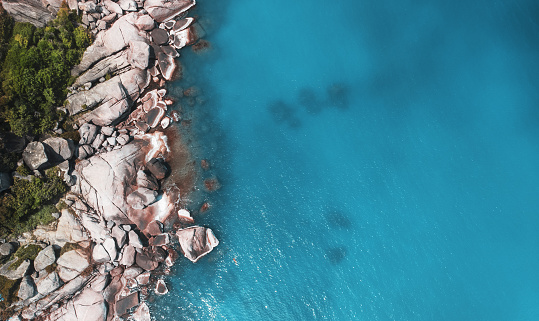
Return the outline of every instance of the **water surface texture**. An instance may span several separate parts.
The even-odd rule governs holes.
[[[158,320],[539,320],[539,1],[499,1],[273,0],[200,1],[197,13],[212,24],[207,38],[212,44],[212,52],[201,56],[186,52],[180,59],[206,97],[206,103],[200,107],[199,134],[222,183],[222,189],[212,195],[213,209],[196,220],[213,228],[222,244],[196,265],[182,259],[168,278],[171,294],[156,299],[153,312]]]

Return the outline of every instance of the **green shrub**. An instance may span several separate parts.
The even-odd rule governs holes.
[[[20,283],[20,279],[16,280],[11,280],[0,275],[0,293],[2,300],[0,300],[0,312],[2,313],[0,316],[3,319],[7,319],[4,317],[9,316],[9,312],[5,310],[14,302],[18,300],[17,294],[19,287]],[[6,312],[4,316],[4,312]]]
[[[31,170],[24,164],[23,164],[19,166],[18,166],[16,170],[19,174],[23,176],[27,176],[33,174]]]
[[[15,253],[12,255],[17,259],[14,263],[9,266],[9,269],[14,270],[18,268],[25,260],[34,260],[42,249],[40,246],[34,244],[30,244],[28,245],[19,247]]]
[[[72,81],[70,69],[79,62],[85,49],[91,42],[91,37],[87,30],[77,24],[78,16],[67,7],[61,7],[56,17],[46,28],[38,28],[28,23],[16,22],[13,26],[10,39],[0,75],[1,79],[0,122],[7,121],[11,131],[20,136],[27,134],[41,134],[51,129],[59,118],[56,107],[61,105],[67,94],[66,88]],[[0,37],[1,35],[1,13],[0,15]]]
[[[33,177],[30,181],[22,179],[15,179],[10,193],[3,196],[0,200],[0,236],[5,237],[11,234],[19,234],[32,229],[39,225],[47,224],[53,221],[52,213],[58,211],[54,205],[58,200],[59,196],[65,193],[67,189],[60,172],[56,167],[46,171],[44,177]]]
[[[73,250],[77,250],[82,249],[82,247],[76,243],[67,243],[61,248],[60,252],[59,256],[60,256],[65,253]]]

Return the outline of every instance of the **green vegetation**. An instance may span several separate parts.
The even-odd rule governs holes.
[[[59,255],[60,256],[67,252],[74,250],[78,250],[83,248],[82,247],[76,243],[66,243],[61,249]]]
[[[14,263],[9,266],[9,269],[15,270],[16,269],[26,260],[34,260],[42,249],[40,246],[33,244],[28,244],[30,245],[23,246],[18,248],[17,251],[12,255],[17,259]]]
[[[71,68],[79,62],[85,49],[91,42],[91,36],[83,26],[78,26],[78,17],[75,12],[70,11],[64,2],[57,15],[56,19],[52,21],[44,28],[38,28],[28,23],[13,23],[3,10],[0,16],[0,43],[8,47],[5,55],[0,74],[1,85],[0,100],[0,121],[3,125],[2,131],[10,131],[21,136],[27,134],[34,135],[43,133],[51,129],[60,117],[55,108],[62,105],[66,97],[66,90],[73,80],[70,74]]]
[[[1,297],[0,302],[0,319],[6,320],[10,315],[9,311],[5,311],[12,303],[18,300],[17,294],[19,287],[20,283],[20,279],[16,280],[11,280],[0,275],[0,293]]]
[[[60,171],[56,168],[46,170],[44,177],[33,177],[30,181],[22,179],[15,179],[13,186],[11,188],[11,193],[6,195],[0,199],[0,237],[6,238],[12,234],[19,234],[32,229],[41,224],[48,224],[54,220],[52,213],[57,212],[57,208],[53,205],[58,201],[59,196],[65,193],[67,189]]]

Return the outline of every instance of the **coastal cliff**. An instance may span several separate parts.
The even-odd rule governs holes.
[[[181,75],[181,66],[175,60],[183,48],[197,43],[205,31],[186,11],[195,5],[195,0],[103,0],[82,2],[68,1],[69,8],[80,11],[83,23],[95,36],[95,41],[84,53],[81,62],[70,71],[76,79],[61,110],[71,119],[80,137],[79,141],[58,137],[28,143],[22,153],[25,166],[36,172],[55,168],[71,190],[62,198],[63,207],[57,221],[47,226],[42,226],[0,246],[0,255],[8,261],[0,267],[0,276],[18,284],[18,300],[5,310],[12,316],[9,320],[117,320],[131,316],[136,320],[150,320],[149,309],[145,301],[151,286],[156,294],[166,294],[168,289],[159,275],[172,266],[180,251],[193,263],[209,252],[219,243],[211,229],[196,225],[189,212],[182,205],[181,198],[190,191],[175,186],[163,188],[171,169],[167,161],[175,156],[165,130],[182,116],[170,111],[175,99],[166,95],[165,83]],[[57,3],[3,2],[5,9],[17,19],[41,26],[49,19],[43,12],[54,13]],[[30,250],[34,253],[25,257],[16,253]]]

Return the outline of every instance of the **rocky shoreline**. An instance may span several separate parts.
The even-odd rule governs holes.
[[[80,142],[58,137],[29,143],[23,153],[24,164],[36,172],[57,166],[71,190],[62,201],[66,204],[57,221],[49,226],[42,226],[20,237],[18,241],[0,245],[0,254],[5,257],[13,252],[16,246],[38,245],[41,249],[34,260],[25,260],[14,270],[15,258],[0,267],[0,275],[11,280],[20,280],[19,299],[10,308],[14,315],[8,320],[119,320],[129,318],[136,320],[150,320],[149,306],[144,301],[149,293],[165,294],[169,291],[160,276],[172,266],[180,253],[193,262],[210,252],[219,243],[211,229],[196,225],[188,210],[182,207],[180,198],[189,192],[176,187],[163,189],[163,181],[172,171],[167,161],[173,156],[165,129],[182,118],[180,114],[169,110],[175,99],[167,96],[166,82],[181,76],[181,65],[175,60],[179,55],[178,51],[187,46],[200,44],[205,30],[186,12],[195,5],[195,0],[93,0],[82,2],[69,0],[69,8],[82,11],[82,21],[96,36],[94,43],[87,49],[79,65],[71,71],[77,78],[62,110],[72,118],[80,135]],[[7,11],[16,15],[32,6],[32,1],[8,2],[3,3]],[[28,12],[18,19],[38,24],[42,20],[30,21]],[[45,8],[54,10],[56,2],[49,1]]]

